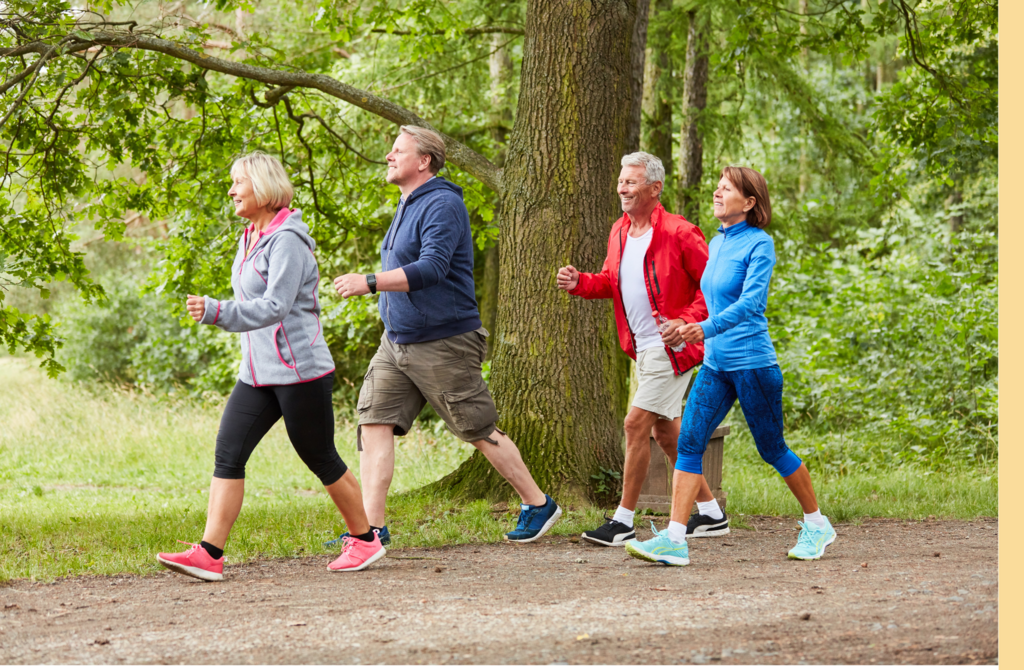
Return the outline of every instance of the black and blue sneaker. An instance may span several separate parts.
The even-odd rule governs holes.
[[[540,506],[521,505],[521,510],[516,528],[504,536],[506,540],[523,543],[535,541],[549,531],[560,517],[563,512],[550,496],[545,495],[546,503]]]
[[[382,527],[375,527],[371,526],[371,530],[377,533],[379,539],[382,545],[386,545],[390,543],[390,534],[386,525]],[[350,532],[345,532],[335,539],[330,541],[324,542],[324,547],[329,547],[343,543],[343,539],[350,536]]]

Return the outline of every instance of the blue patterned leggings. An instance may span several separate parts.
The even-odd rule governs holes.
[[[743,411],[759,453],[764,461],[773,466],[782,477],[788,477],[800,467],[802,461],[788,447],[783,437],[782,395],[783,377],[778,365],[756,369],[725,372],[712,369],[704,364],[698,374],[685,406],[678,443],[678,457],[675,469],[702,475],[702,458],[711,435],[723,420],[737,398]]]

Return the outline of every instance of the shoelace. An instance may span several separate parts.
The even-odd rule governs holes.
[[[530,523],[539,511],[541,507],[534,507],[529,509],[521,509],[517,525],[516,530],[524,530],[528,528]]]
[[[655,525],[652,520],[650,523],[652,532],[657,536],[668,537],[668,532],[667,528],[663,531],[658,532]]]
[[[341,555],[345,555],[354,545],[355,539],[350,535],[342,538],[342,548]]]
[[[817,540],[816,535],[824,533],[825,529],[821,529],[811,528],[810,525],[803,522],[798,522],[798,525],[802,528],[798,536],[798,545],[806,545],[811,548],[817,548]]]
[[[192,547],[188,551],[184,553],[184,557],[190,557],[192,553],[194,553],[197,549],[201,547],[201,544],[197,543],[193,543],[179,540],[176,541],[180,543]]]

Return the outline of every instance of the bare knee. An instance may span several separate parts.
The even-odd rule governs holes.
[[[634,409],[626,416],[624,423],[624,431],[628,437],[642,437],[650,434],[651,426],[651,422],[644,411],[638,411]]]

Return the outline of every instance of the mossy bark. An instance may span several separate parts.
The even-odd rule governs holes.
[[[619,214],[615,188],[620,158],[636,136],[632,106],[639,97],[633,78],[635,41],[639,1],[616,0],[564,1],[534,0],[529,3],[519,102],[503,176],[502,225],[498,316],[490,387],[500,414],[499,426],[516,442],[537,483],[564,502],[589,498],[591,477],[600,467],[622,468],[621,424],[628,395],[628,359],[619,349],[610,301],[585,301],[555,288],[556,269],[568,263],[586,271],[599,271],[604,258],[610,227]],[[478,452],[438,485],[454,493],[493,498],[508,496],[509,487]]]

